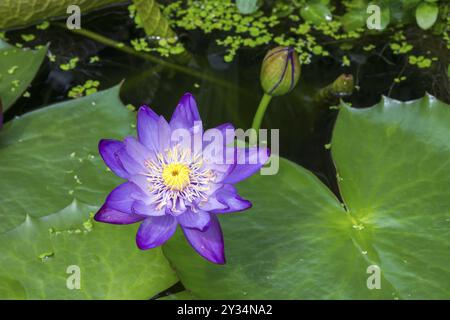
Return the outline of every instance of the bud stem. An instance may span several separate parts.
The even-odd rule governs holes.
[[[261,126],[262,121],[267,108],[272,98],[272,96],[266,93],[265,92],[260,102],[256,112],[253,120],[252,127],[254,129],[258,132]]]

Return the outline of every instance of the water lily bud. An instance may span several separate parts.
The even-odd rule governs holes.
[[[262,64],[260,79],[261,79],[261,84],[265,93],[274,96],[278,96],[283,95],[289,92],[294,88],[298,81],[300,76],[300,65],[298,56],[294,49],[290,47],[276,47],[268,52],[265,57]]]

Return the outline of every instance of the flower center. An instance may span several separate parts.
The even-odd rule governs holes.
[[[164,184],[172,190],[176,190],[180,191],[184,189],[190,182],[190,176],[189,178],[190,171],[189,167],[184,164],[178,163],[171,163],[164,166],[162,173],[162,177],[164,181]]]

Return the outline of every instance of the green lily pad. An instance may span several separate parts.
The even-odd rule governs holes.
[[[46,47],[36,50],[21,49],[10,46],[5,43],[0,47],[0,97],[3,103],[3,108],[5,112],[23,93],[29,85],[38,71],[45,57],[47,51]]]
[[[238,185],[242,195],[253,202],[254,206],[249,212],[220,216],[225,238],[227,265],[219,266],[206,262],[192,251],[179,232],[164,248],[164,253],[170,260],[186,289],[199,298],[248,299],[446,299],[450,293],[450,199],[448,195],[450,164],[450,133],[448,126],[450,119],[450,107],[430,96],[420,100],[403,103],[387,99],[372,108],[360,110],[342,106],[335,128],[331,145],[333,157],[337,168],[343,204],[310,172],[286,160],[281,160],[279,174],[272,176],[255,176]]]
[[[25,115],[6,124],[0,134],[0,192],[2,199],[0,210],[0,279],[6,279],[5,284],[0,285],[0,298],[57,299],[75,298],[104,299],[148,299],[174,284],[177,279],[160,250],[140,251],[133,242],[137,225],[125,226],[105,225],[92,221],[92,216],[110,191],[122,181],[107,170],[96,149],[100,138],[120,138],[133,133],[134,114],[126,109],[119,100],[119,87],[82,98],[51,106]],[[73,265],[79,267],[81,276],[81,289],[69,289],[65,283],[71,275],[66,269]]]

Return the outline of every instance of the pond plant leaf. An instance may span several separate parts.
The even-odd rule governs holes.
[[[168,21],[162,13],[156,0],[133,0],[136,7],[136,11],[140,21],[145,31],[148,36],[156,36],[162,38],[174,38],[176,35],[174,31],[171,28]]]
[[[236,5],[240,13],[245,14],[243,15],[251,14],[255,13],[260,7],[262,5],[262,1],[260,0],[236,0]]]
[[[149,251],[139,251],[133,240],[138,226],[110,226],[95,222],[92,218],[110,190],[120,183],[119,179],[107,169],[98,153],[97,146],[99,139],[106,137],[118,138],[132,134],[135,115],[124,107],[119,98],[119,86],[87,97],[50,106],[24,115],[5,124],[0,134],[0,192],[2,196],[0,211],[0,298],[55,299],[148,299],[176,283],[177,278],[159,248]],[[79,290],[75,279],[76,275],[80,275]]]
[[[45,57],[47,50],[46,46],[36,50],[20,49],[4,43],[0,48],[0,98],[2,99],[4,111],[8,110],[17,99],[22,95],[29,85],[38,71]]]
[[[47,0],[43,1],[27,0],[2,0],[0,3],[0,30],[5,29],[9,29],[21,27],[33,24],[43,20],[53,18],[68,17],[67,10],[70,5],[78,5],[82,14],[84,14],[92,10],[101,8],[110,5],[127,3],[123,0]]]
[[[417,7],[416,12],[416,20],[419,27],[425,30],[426,30],[432,27],[436,21],[438,16],[439,11],[439,7],[436,3],[428,2],[423,2]]]
[[[318,25],[322,23],[328,22],[332,20],[332,14],[329,8],[324,4],[318,1],[312,1],[314,2],[309,3],[302,8],[300,12],[301,16],[307,21],[312,23]]]

